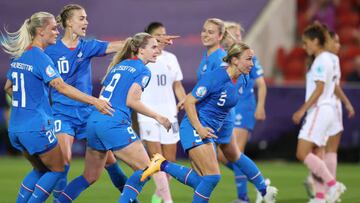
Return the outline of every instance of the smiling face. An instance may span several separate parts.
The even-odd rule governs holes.
[[[154,38],[150,38],[147,43],[145,47],[143,48],[139,48],[138,56],[145,64],[149,62],[153,63],[155,62],[157,57],[160,53],[160,52],[157,40]]]
[[[241,55],[237,57],[233,57],[231,61],[231,63],[237,67],[243,75],[244,74],[249,74],[249,73],[254,65],[252,60],[254,53],[254,51],[250,49],[246,49]]]
[[[211,22],[206,22],[203,27],[201,34],[201,39],[202,43],[205,47],[209,48],[220,45],[220,42],[223,36],[220,32],[219,27],[215,24]]]
[[[83,37],[86,35],[87,25],[88,27],[87,15],[84,9],[75,9],[70,12],[72,12],[72,16],[67,20],[67,27],[71,28],[72,32],[78,36]]]
[[[39,29],[39,33],[42,38],[43,42],[47,45],[54,44],[56,43],[56,40],[59,34],[59,32],[57,28],[57,24],[55,18],[51,17],[53,18],[49,18],[47,24],[43,27]]]

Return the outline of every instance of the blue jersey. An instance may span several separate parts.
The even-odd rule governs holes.
[[[100,56],[104,55],[109,43],[97,40],[86,40],[80,39],[78,44],[73,50],[65,46],[61,39],[58,39],[56,44],[49,46],[45,51],[50,57],[55,64],[61,76],[66,83],[89,95],[93,94],[92,93],[92,82],[91,59],[93,57]],[[51,89],[51,95],[53,103],[60,103],[65,105],[76,106],[87,106],[87,104],[82,103],[69,98],[61,94],[57,91],[55,89]]]
[[[224,68],[216,68],[216,69],[203,76],[201,80],[197,83],[192,91],[192,95],[199,101],[196,104],[196,110],[197,110],[199,119],[203,126],[209,127],[216,131],[218,131],[222,125],[230,110],[235,106],[239,99],[239,91],[238,83],[234,84],[231,80],[228,74]],[[188,119],[186,114],[184,120]]]
[[[147,86],[149,81],[151,77],[151,72],[144,64],[140,59],[127,59],[114,66],[104,80],[103,85],[105,87],[101,93],[100,98],[110,102],[115,111],[113,117],[102,114],[94,110],[93,114],[96,114],[98,118],[107,120],[111,120],[122,123],[127,124],[131,124],[131,110],[126,104],[127,95],[129,90],[133,83],[139,84],[143,89]]]
[[[242,86],[241,86],[239,91],[241,100],[240,102],[245,104],[248,102],[254,105],[255,104],[256,105],[254,90],[254,86],[255,82],[256,79],[263,76],[263,69],[256,57],[257,56],[253,56],[252,60],[254,65],[248,75],[242,75],[237,82],[244,83],[245,80],[245,84]]]
[[[222,66],[219,66],[223,63],[223,59],[226,55],[226,51],[222,48],[219,48],[208,56],[206,51],[203,53],[201,61],[199,66],[196,72],[197,75],[197,79],[200,80],[202,76],[206,73],[214,70]]]
[[[57,72],[51,59],[38,47],[31,47],[23,53],[19,58],[12,60],[9,71],[7,73],[7,77],[12,83],[12,90],[13,94],[12,103],[9,126],[9,132],[18,132],[41,131],[50,129],[53,125],[53,116],[48,97],[48,92],[49,82],[54,79],[60,77],[59,73]]]

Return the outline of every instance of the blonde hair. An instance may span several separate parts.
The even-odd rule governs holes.
[[[57,23],[60,24],[63,29],[67,28],[66,21],[69,19],[73,16],[73,10],[83,10],[85,9],[81,6],[77,4],[67,4],[69,5],[65,5],[60,12],[60,13],[56,18]]]
[[[222,46],[226,49],[230,47],[224,47],[227,46],[225,42],[227,40],[225,39],[231,38],[233,40],[236,38],[228,31],[231,29],[235,29],[233,28],[240,30],[240,33],[244,32],[244,30],[242,26],[238,23],[230,21],[225,21],[224,24],[225,28],[225,32],[223,37],[221,41]]]
[[[148,43],[149,39],[153,38],[150,34],[143,32],[136,34],[132,37],[127,38],[126,40],[123,48],[115,54],[112,60],[107,69],[106,74],[103,79],[102,83],[113,67],[117,64],[126,59],[128,59],[134,57],[138,54],[139,48],[145,48],[145,47]]]
[[[14,32],[10,32],[5,29],[6,34],[7,36],[2,35],[3,39],[1,42],[3,49],[6,53],[10,54],[12,58],[17,58],[21,56],[25,50],[31,43],[36,35],[36,30],[37,28],[41,28],[47,25],[50,18],[54,18],[55,17],[51,14],[47,12],[38,12],[33,14],[30,18],[26,19],[18,31]]]
[[[239,57],[245,52],[243,51],[247,50],[251,48],[246,44],[242,42],[237,42],[232,45],[227,52],[227,54],[223,59],[223,61],[229,64],[231,63],[231,59],[234,57]]]
[[[220,35],[224,35],[225,33],[225,28],[224,21],[220,20],[222,19],[214,18],[210,18],[206,20],[204,24],[209,23],[216,24],[214,25],[218,26],[219,31]]]

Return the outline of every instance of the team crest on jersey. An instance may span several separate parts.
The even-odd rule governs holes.
[[[54,69],[49,65],[50,66],[47,66],[45,70],[48,77],[53,77],[56,73]]]
[[[316,69],[316,71],[319,75],[320,74],[324,72],[324,68],[322,66],[318,66]]]
[[[79,58],[81,58],[83,55],[84,54],[80,51],[77,56]]]
[[[207,65],[205,64],[202,69],[202,70],[204,73],[207,69]]]
[[[201,97],[202,97],[206,94],[207,90],[206,87],[202,86],[201,86],[197,88],[196,92],[196,96]]]
[[[145,87],[146,87],[149,81],[149,76],[144,76],[142,79],[142,86]]]

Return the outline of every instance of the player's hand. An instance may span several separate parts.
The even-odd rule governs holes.
[[[296,124],[300,124],[300,122],[305,113],[303,110],[300,109],[294,113],[292,117],[293,122]]]
[[[160,115],[155,118],[162,126],[164,126],[167,131],[169,131],[171,128],[171,123],[168,118],[167,118],[163,116]]]
[[[197,132],[199,135],[201,139],[210,138],[218,138],[214,133],[213,135],[214,131],[214,130],[208,127],[201,127],[201,128],[197,130]]]
[[[183,99],[182,100],[178,102],[177,107],[178,111],[185,109],[184,108],[184,106],[185,98]]]
[[[100,112],[103,114],[109,115],[112,116],[114,115],[111,113],[115,111],[112,107],[110,103],[107,101],[96,98],[94,104],[93,104],[99,111]]]
[[[265,109],[261,107],[257,107],[255,113],[255,119],[259,121],[263,121],[267,118],[266,117]]]
[[[155,36],[156,40],[160,43],[167,45],[169,45],[173,44],[173,40],[180,37],[181,36],[173,35],[163,35],[161,36]]]
[[[352,105],[350,104],[346,105],[345,107],[348,113],[348,118],[353,118],[355,115],[355,111]]]

